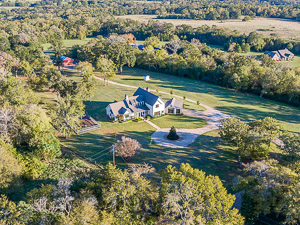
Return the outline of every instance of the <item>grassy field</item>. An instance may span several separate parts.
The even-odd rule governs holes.
[[[135,90],[130,88],[122,87],[115,85],[104,86],[102,82],[98,82],[95,94],[90,101],[85,102],[87,112],[101,124],[101,129],[88,133],[80,135],[75,135],[66,140],[62,138],[62,144],[68,151],[80,156],[89,161],[104,164],[112,161],[112,155],[109,148],[124,135],[138,140],[141,144],[142,148],[137,155],[127,162],[117,155],[116,159],[117,165],[122,168],[126,168],[130,163],[139,164],[146,163],[150,164],[155,168],[157,172],[170,164],[178,166],[182,163],[190,163],[193,167],[198,168],[212,175],[218,175],[228,187],[232,178],[240,173],[237,166],[236,153],[235,149],[226,145],[219,137],[216,131],[207,133],[199,137],[193,144],[186,148],[182,149],[168,149],[154,144],[151,140],[151,136],[155,130],[152,126],[144,122],[137,122],[115,123],[108,121],[105,115],[105,107],[115,100],[119,101],[123,99],[125,94],[132,95]],[[151,81],[146,83],[143,79],[143,76],[146,71],[135,69],[125,69],[124,74],[116,76],[115,81],[132,84],[143,87],[149,86],[151,89],[155,87],[165,91],[173,90],[175,94],[181,94],[217,108],[230,114],[235,114],[243,119],[248,118],[248,119],[261,118],[266,115],[282,116],[283,123],[294,129],[299,129],[299,111],[293,108],[270,101],[264,100],[260,100],[256,97],[240,95],[234,97],[233,93],[219,87],[203,83],[162,74],[146,72],[151,75]],[[152,121],[163,127],[176,123],[181,126],[186,127],[186,118],[184,122],[183,117],[167,116],[167,117]],[[39,94],[45,103],[50,103],[54,98],[54,94],[46,91]],[[80,79],[75,72],[63,73],[72,79],[79,81]],[[170,96],[160,96],[165,100],[170,98]],[[200,107],[191,103],[190,107]],[[203,126],[204,121],[200,121],[199,126]],[[153,175],[156,177],[157,173]]]
[[[130,162],[126,162],[120,157],[116,156],[116,162],[119,167],[124,168],[132,163],[139,164],[146,163],[150,164],[155,168],[157,172],[170,164],[178,166],[182,163],[190,163],[193,167],[201,169],[212,175],[217,175],[228,185],[231,179],[240,172],[237,167],[236,154],[234,149],[225,145],[218,136],[217,132],[212,132],[199,137],[196,142],[187,148],[183,149],[168,149],[154,144],[151,140],[151,136],[156,129],[144,122],[137,122],[115,123],[108,121],[105,115],[105,107],[115,100],[119,101],[123,99],[125,94],[132,95],[134,91],[133,89],[111,85],[105,87],[102,82],[99,82],[95,93],[90,102],[85,102],[87,112],[97,120],[101,125],[101,129],[88,133],[80,135],[75,135],[66,140],[62,138],[62,143],[66,150],[84,158],[89,161],[104,164],[112,161],[112,155],[109,148],[122,136],[128,136],[136,139],[141,143],[142,148],[139,152]],[[187,117],[174,116],[168,116],[152,121],[155,123],[161,123],[162,128],[166,124],[175,123],[179,126],[186,127],[191,126],[190,122],[195,122],[198,127],[205,125],[206,122],[198,119],[198,117],[196,122],[191,116],[191,121],[186,121]],[[44,103],[51,103],[55,98],[55,94],[45,91],[39,93]],[[71,73],[65,74],[65,75],[78,81],[80,78]],[[165,99],[169,99],[171,96],[161,96]],[[200,106],[191,104],[190,107],[200,107]],[[153,175],[156,177],[157,173]]]
[[[196,27],[204,25],[208,25],[211,26],[215,25],[219,27],[230,28],[228,29],[240,31],[238,32],[248,34],[251,32],[256,31],[268,37],[272,36],[276,36],[288,40],[293,40],[300,41],[300,29],[299,22],[291,20],[286,19],[272,18],[263,18],[259,17],[247,22],[243,22],[241,16],[241,19],[227,20],[223,21],[215,20],[204,20],[182,19],[156,19],[156,15],[126,15],[124,16],[118,16],[118,18],[126,18],[140,21],[145,23],[151,20],[158,20],[162,22],[166,22],[174,24],[175,26],[183,24],[192,25],[190,26]]]
[[[190,99],[197,100],[230,115],[238,117],[243,120],[250,121],[248,120],[261,119],[268,116],[276,118],[286,129],[298,132],[300,131],[300,108],[292,107],[288,105],[265,99],[261,99],[256,95],[239,93],[238,95],[234,95],[234,92],[221,87],[206,83],[164,74],[146,71],[138,69],[126,68],[122,75],[118,75],[114,80],[120,83],[133,85],[143,87],[147,86],[151,89],[158,89],[169,93],[172,89],[175,95],[185,96]],[[145,74],[149,74],[152,80],[146,82],[142,79]]]
[[[75,45],[82,45],[87,43],[91,40],[95,38],[92,37],[91,38],[79,39],[73,39],[63,40],[62,43],[63,41],[63,46],[66,48],[70,48]],[[49,50],[49,49],[51,46],[51,44],[49,43],[47,43],[42,46],[44,50],[45,51]]]
[[[182,128],[193,129],[202,127],[208,124],[207,123],[207,122],[201,118],[188,116],[172,115],[168,115],[166,116],[152,120],[152,122],[161,128],[169,128],[173,126],[176,128]]]

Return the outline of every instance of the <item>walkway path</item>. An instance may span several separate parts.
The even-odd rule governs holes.
[[[206,105],[201,103],[200,105],[207,109],[204,111],[200,111],[188,109],[183,110],[184,115],[196,117],[199,117],[206,120],[209,123],[205,126],[200,128],[192,129],[176,129],[178,134],[181,137],[177,140],[170,140],[166,138],[169,132],[170,128],[161,128],[156,125],[150,121],[146,120],[147,123],[154,127],[154,128],[158,130],[154,132],[151,137],[155,143],[164,147],[171,148],[183,148],[188,146],[194,142],[198,136],[210,131],[218,129],[221,120],[230,116],[221,112]],[[108,81],[108,83],[129,88],[137,89],[138,87],[130,85],[123,84],[111,81]],[[184,97],[177,95],[172,95],[166,92],[160,91],[160,93],[172,96],[181,99]],[[198,103],[194,100],[186,98],[185,100],[196,104]],[[104,81],[104,78],[95,77],[98,79]],[[149,90],[150,91],[156,91],[154,90]]]
[[[158,130],[162,128],[159,127],[155,124],[150,121],[150,120],[147,119],[144,121],[153,127]]]

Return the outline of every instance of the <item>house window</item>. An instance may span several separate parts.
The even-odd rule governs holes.
[[[159,104],[157,104],[156,103],[155,108],[159,108]]]
[[[174,114],[174,108],[169,108],[168,111],[169,114]]]
[[[180,109],[176,109],[176,114],[180,114]]]
[[[160,116],[160,111],[156,112],[154,114],[155,118],[156,116]]]

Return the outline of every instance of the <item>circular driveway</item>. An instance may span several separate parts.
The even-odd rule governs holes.
[[[209,123],[205,126],[200,128],[192,129],[176,129],[178,134],[180,138],[177,140],[170,140],[166,138],[171,128],[160,128],[155,125],[149,121],[145,121],[149,124],[153,126],[157,129],[152,135],[151,137],[154,142],[159,145],[168,148],[184,148],[188,146],[194,142],[196,138],[205,133],[214,130],[218,129],[221,120],[225,118],[230,117],[229,116],[219,111],[209,107],[206,107],[207,111],[198,111],[194,110],[184,109],[184,115],[199,117],[206,120]]]

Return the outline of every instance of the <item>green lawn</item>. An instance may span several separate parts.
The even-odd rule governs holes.
[[[95,38],[86,38],[84,39],[73,39],[63,40],[62,43],[63,41],[63,46],[66,48],[70,48],[75,45],[82,45],[87,43],[91,40]],[[45,43],[47,44],[43,44],[42,46],[44,50],[45,51],[50,50],[48,49],[52,46],[51,45],[50,43]]]
[[[123,74],[115,77],[114,81],[124,84],[128,84],[143,87],[148,87],[155,90],[158,89],[169,93],[172,89],[174,94],[183,96],[200,102],[217,109],[232,116],[235,116],[243,120],[248,121],[257,119],[261,119],[268,116],[275,118],[287,129],[292,131],[299,132],[300,130],[300,109],[289,105],[265,99],[261,99],[257,96],[250,94],[244,94],[242,93],[235,95],[233,91],[227,90],[225,88],[203,82],[193,80],[160,73],[152,72],[134,68],[125,68]],[[146,74],[150,75],[151,80],[146,82],[142,78]]]
[[[168,149],[154,144],[151,140],[151,136],[156,129],[144,122],[113,123],[108,120],[105,115],[105,107],[115,100],[119,101],[123,99],[125,94],[132,95],[135,90],[130,88],[122,87],[114,85],[105,86],[99,80],[95,94],[90,101],[85,102],[87,112],[100,123],[101,128],[90,133],[79,135],[75,135],[66,140],[62,138],[62,144],[71,152],[82,157],[88,161],[104,164],[108,162],[112,162],[112,155],[109,148],[124,135],[138,140],[142,144],[142,149],[129,162],[125,162],[121,157],[117,156],[116,159],[117,165],[122,168],[126,168],[130,163],[138,164],[147,163],[153,166],[157,172],[170,164],[178,166],[182,163],[189,163],[195,168],[201,169],[209,174],[218,175],[227,186],[229,186],[231,179],[240,173],[237,164],[237,157],[235,149],[226,145],[219,137],[216,131],[210,132],[199,137],[193,144],[186,148],[182,149]],[[212,106],[214,106],[223,102],[223,107],[228,104],[238,104],[233,100],[236,98],[243,100],[240,107],[247,102],[248,105],[255,104],[257,108],[257,102],[252,102],[255,97],[238,96],[236,97],[231,93],[219,87],[189,80],[162,74],[158,74],[150,73],[152,81],[145,83],[140,75],[146,72],[142,70],[125,69],[124,75],[117,76],[115,80],[120,82],[129,83],[135,83],[135,85],[143,87],[149,86],[152,88],[156,86],[161,90],[169,91],[172,89],[175,94],[182,94]],[[179,123],[184,117],[167,116],[152,122],[157,123]],[[39,94],[44,102],[48,103],[52,101],[55,95],[53,93],[44,91]],[[81,78],[75,73],[63,73],[70,78],[79,81]],[[240,112],[244,117],[250,113],[245,109]],[[169,99],[169,95],[161,95],[162,98]],[[201,127],[204,125],[204,121],[198,121]],[[191,104],[190,107],[199,107],[201,106]],[[182,122],[182,126],[186,126],[186,120]],[[189,88],[190,94],[183,89]],[[175,118],[177,121],[170,121]],[[153,175],[156,177],[157,173]]]
[[[150,122],[152,122],[161,128],[169,128],[173,126],[176,128],[182,128],[193,129],[202,127],[208,124],[207,123],[207,122],[201,118],[188,116],[174,115],[168,115],[163,117],[155,119]]]
[[[123,161],[122,157],[116,156],[116,162],[118,167],[125,168],[130,164],[140,164],[147,163],[153,166],[157,170],[153,177],[156,177],[158,172],[170,164],[178,166],[182,163],[189,163],[195,168],[201,169],[209,174],[219,176],[225,184],[227,186],[228,186],[232,178],[240,173],[237,165],[236,154],[235,150],[225,144],[218,136],[216,131],[208,133],[199,137],[191,146],[183,149],[166,149],[151,142],[151,135],[154,131],[154,128],[144,122],[135,124],[129,123],[115,126],[119,132],[117,138],[120,139],[122,135],[125,135],[138,140],[142,144],[142,149],[128,162]],[[75,153],[85,157],[89,157],[93,156],[91,161],[102,164],[105,164],[112,161],[112,155],[107,148],[111,146],[116,141],[113,134],[104,132],[106,129],[101,129],[91,133],[75,136],[63,142],[63,144]]]

